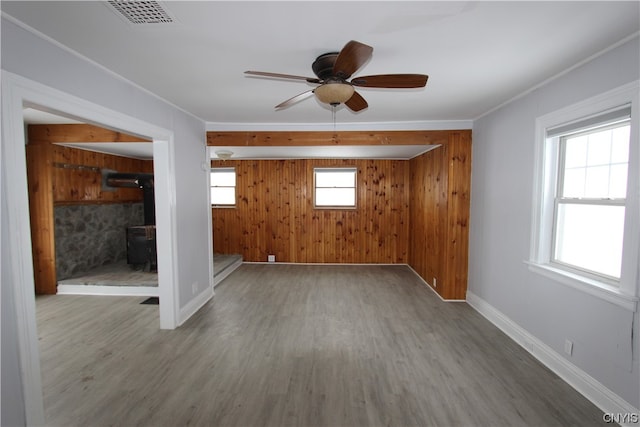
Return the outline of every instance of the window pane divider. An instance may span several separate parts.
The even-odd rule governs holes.
[[[625,206],[626,202],[626,199],[604,199],[570,198],[566,198],[559,197],[555,200],[558,204],[562,203],[567,204],[595,205],[606,206]]]

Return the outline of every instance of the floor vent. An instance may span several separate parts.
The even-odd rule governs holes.
[[[141,302],[140,304],[145,305],[159,305],[159,297],[149,297],[149,298]]]
[[[138,1],[116,0],[111,0],[107,2],[128,21],[133,24],[167,24],[174,23],[175,20],[165,8],[156,1]]]

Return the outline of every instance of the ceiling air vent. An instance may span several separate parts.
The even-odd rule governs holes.
[[[161,24],[172,23],[176,20],[171,16],[167,10],[156,1],[140,1],[112,0],[107,2],[131,23],[136,24]]]

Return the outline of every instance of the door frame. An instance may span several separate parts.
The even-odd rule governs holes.
[[[179,306],[177,252],[176,213],[176,182],[174,159],[174,133],[169,129],[163,128],[9,72],[2,69],[2,177],[7,204],[8,230],[2,230],[8,234],[2,241],[18,242],[11,250],[11,286],[13,291],[18,339],[18,347],[27,425],[41,425],[45,423],[36,318],[35,295],[26,167],[25,133],[23,109],[29,106],[72,117],[101,126],[153,139],[155,198],[158,250],[158,275],[160,300],[159,313],[161,329],[173,329],[178,326]]]

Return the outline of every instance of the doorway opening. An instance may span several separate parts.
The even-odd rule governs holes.
[[[2,70],[2,120],[3,142],[2,164],[3,188],[6,210],[3,214],[6,231],[2,241],[13,243],[7,276],[15,304],[17,341],[21,369],[20,373],[25,404],[26,421],[28,425],[44,425],[44,412],[35,307],[34,273],[30,230],[24,120],[24,109],[32,107],[110,129],[152,140],[156,192],[155,197],[158,243],[158,287],[160,299],[159,321],[161,329],[174,329],[177,325],[178,314],[177,277],[177,245],[174,165],[172,155],[174,140],[173,132],[91,102]]]
[[[36,294],[119,295],[158,296],[158,286],[152,141],[93,125],[74,119],[33,108],[27,108],[23,112],[27,143],[27,170]]]

